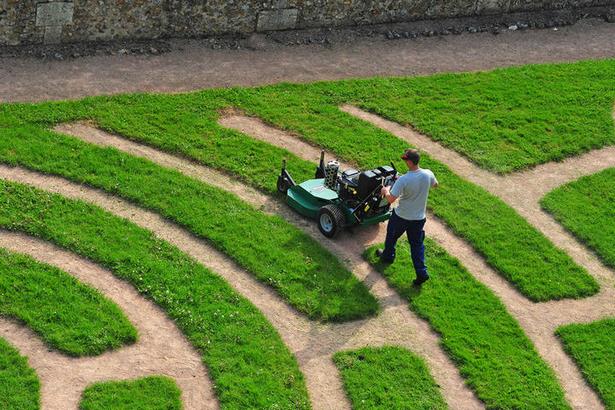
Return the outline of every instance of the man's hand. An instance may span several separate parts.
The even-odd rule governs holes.
[[[381,193],[382,197],[386,199],[389,204],[393,204],[397,199],[397,197],[390,194],[390,187],[388,186],[384,186],[383,188],[382,186]]]

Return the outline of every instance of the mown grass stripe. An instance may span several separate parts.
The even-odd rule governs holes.
[[[91,260],[112,271],[116,276],[129,282],[142,294],[156,303],[175,321],[201,355],[210,372],[222,408],[309,408],[309,402],[303,377],[294,358],[282,342],[279,336],[258,310],[220,278],[165,242],[157,239],[149,232],[98,208],[80,201],[71,200],[26,186],[0,180],[0,227],[41,238]]]
[[[541,206],[550,213],[571,232],[598,254],[605,264],[615,269],[615,168],[610,168],[601,172],[581,178],[558,188],[547,194],[541,201]]]
[[[52,266],[38,262],[27,256],[13,253],[0,248],[0,314],[17,319],[34,331],[51,347],[71,356],[93,356],[137,341],[137,332],[117,305],[107,299],[97,291],[83,284],[68,274]]]
[[[388,281],[398,292],[408,299],[411,309],[428,321],[441,336],[441,343],[458,367],[469,385],[489,409],[562,409],[569,408],[553,372],[544,362],[518,324],[508,313],[502,304],[491,291],[479,282],[455,259],[434,242],[426,239],[428,265],[432,279],[419,289],[412,287],[414,275],[408,249],[398,251],[395,263],[389,265],[381,263],[375,255],[376,246],[369,248],[363,255]],[[400,246],[407,247],[403,242]]]
[[[609,410],[615,409],[615,317],[587,324],[574,324],[563,326],[557,329],[556,333],[561,339],[566,350],[580,367],[585,378],[598,394]]]
[[[379,348],[368,347],[356,350],[339,352],[334,355],[334,361],[342,376],[347,394],[351,400],[353,409],[358,410],[422,409],[429,410],[446,409],[447,406],[425,363],[419,358],[406,349],[392,346],[387,346]]]
[[[130,200],[146,208],[151,209],[183,226],[209,242],[263,282],[275,288],[291,305],[311,318],[327,321],[345,321],[373,315],[378,309],[377,301],[369,292],[335,257],[312,238],[278,216],[267,215],[245,203],[233,195],[185,176],[176,171],[164,168],[144,159],[137,158],[111,148],[103,148],[85,143],[75,138],[61,135],[33,126],[26,126],[25,130],[17,127],[0,141],[0,161],[15,164],[90,185]]]
[[[181,392],[173,380],[169,378],[160,376],[151,376],[135,380],[123,381],[116,381],[97,383],[87,387],[83,394],[79,406],[80,410],[182,410],[182,404],[180,398]]]
[[[29,367],[27,359],[19,354],[20,353],[7,343],[4,339],[0,338],[0,409],[38,410],[40,407],[40,383],[34,371]]]

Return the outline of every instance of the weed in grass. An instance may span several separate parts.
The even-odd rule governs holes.
[[[562,341],[566,350],[580,367],[584,376],[588,382],[595,390],[603,401],[607,409],[614,410],[615,408],[615,318],[610,318],[587,324],[573,324],[558,328],[556,333]]]
[[[136,380],[98,383],[87,387],[83,394],[79,410],[181,410],[182,406],[180,398],[181,392],[173,380],[169,378],[160,376],[152,376]]]
[[[91,356],[135,342],[137,338],[137,332],[120,309],[112,302],[106,299],[97,291],[79,282],[71,276],[51,266],[37,262],[29,257],[8,252],[0,248],[0,314],[19,319],[38,334],[50,346],[66,354],[73,356]]]
[[[221,279],[167,243],[157,239],[149,232],[84,202],[71,200],[22,185],[0,180],[0,228],[21,232],[41,238],[106,267],[118,277],[131,283],[139,292],[159,305],[175,322],[202,356],[203,361],[207,366],[222,408],[265,408],[304,409],[310,406],[303,377],[294,358],[282,342],[279,336],[259,311]]]
[[[437,385],[431,376],[424,362],[419,358],[407,350],[401,348],[388,346],[379,348],[365,348],[353,351],[338,352],[334,356],[334,360],[341,373],[345,388],[350,399],[354,410],[424,409],[429,410],[446,409],[447,407]]]
[[[434,330],[440,334],[442,345],[457,365],[468,384],[489,409],[564,409],[569,407],[565,401],[563,393],[551,369],[544,363],[518,324],[508,313],[505,308],[492,292],[471,276],[459,261],[450,256],[434,242],[428,239],[426,243],[427,257],[431,280],[420,288],[412,287],[412,281],[415,276],[408,251],[399,250],[394,264],[382,264],[374,254],[379,245],[367,249],[364,256],[388,281],[398,292],[408,299],[411,309],[429,322]]]
[[[40,406],[40,383],[35,373],[29,366],[26,358],[19,355],[17,351],[7,343],[4,339],[0,338],[0,408],[5,409],[34,410],[38,410]]]
[[[584,177],[556,189],[545,196],[541,201],[542,207],[549,212],[570,231],[596,252],[605,264],[615,269],[615,168],[610,168],[596,174]]]

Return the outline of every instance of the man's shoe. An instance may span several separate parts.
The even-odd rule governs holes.
[[[384,263],[390,264],[394,262],[391,260],[383,259],[382,256],[384,252],[384,250],[382,249],[377,249],[375,253],[377,257],[379,257],[381,262]]]
[[[418,287],[419,287],[425,282],[429,279],[429,277],[425,277],[423,278],[417,278],[412,282],[413,286]]]

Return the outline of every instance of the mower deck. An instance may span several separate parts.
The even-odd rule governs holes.
[[[312,179],[291,187],[287,190],[287,203],[298,212],[303,215],[313,219],[317,218],[319,210],[321,207],[338,199],[338,194],[334,191],[324,186],[324,179]]]
[[[317,219],[320,208],[328,204],[338,201],[338,194],[324,185],[324,179],[312,179],[291,187],[287,190],[287,203],[299,213],[309,218]],[[359,225],[369,225],[379,223],[388,220],[391,214],[391,210],[389,212],[364,219],[356,223]],[[344,209],[347,219],[352,221],[352,211]],[[354,223],[348,224],[347,222],[346,226],[354,225]]]

